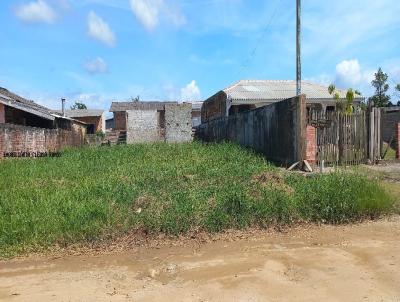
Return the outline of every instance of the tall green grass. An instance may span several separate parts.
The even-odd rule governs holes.
[[[391,211],[393,200],[377,183],[359,175],[338,173],[308,178],[301,176],[281,174],[278,169],[269,164],[260,156],[233,144],[210,144],[192,143],[188,144],[154,144],[92,148],[67,151],[57,158],[25,159],[11,159],[0,162],[0,256],[5,257],[55,244],[66,245],[71,243],[92,241],[137,229],[145,230],[150,233],[180,234],[193,230],[219,231],[228,228],[243,228],[254,225],[263,226],[284,225],[302,221],[329,223],[342,223],[377,216]]]

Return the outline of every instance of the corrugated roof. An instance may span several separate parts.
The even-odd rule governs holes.
[[[34,102],[35,101],[28,100],[13,93],[4,88],[0,87],[0,102],[6,105],[14,108],[20,110],[39,116],[46,119],[53,120],[55,119],[52,114],[51,110]]]
[[[203,104],[203,101],[193,101],[191,102],[185,102],[183,103],[187,103],[192,105],[192,110],[197,111],[195,110],[200,111]]]
[[[65,110],[65,116],[68,117],[72,118],[87,117],[97,117],[102,116],[104,112],[103,110],[93,109],[77,109],[75,110]],[[56,110],[52,112],[54,112],[60,115],[62,115],[62,110]]]
[[[118,112],[132,110],[164,110],[166,104],[178,104],[178,102],[169,102],[149,101],[143,101],[139,102],[112,102],[109,112]]]
[[[242,80],[223,90],[231,100],[261,100],[270,101],[287,99],[296,96],[296,81],[286,80]],[[332,95],[329,94],[328,87],[313,83],[302,81],[302,94],[306,95],[308,99],[327,99],[332,100]],[[342,98],[346,98],[346,91],[337,89],[341,99]],[[360,96],[357,96],[356,99],[364,99]]]

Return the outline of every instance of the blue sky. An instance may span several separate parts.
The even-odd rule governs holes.
[[[295,79],[295,0],[48,0],[1,0],[0,5],[0,85],[26,97],[53,108],[59,107],[60,97],[66,97],[70,105],[77,100],[85,102],[89,107],[108,109],[112,100],[124,100],[140,95],[142,100],[191,100],[204,99],[240,79]],[[396,0],[339,0],[335,1],[303,0],[303,79],[325,84],[336,83],[338,87],[360,89],[366,96],[371,94],[370,82],[376,69],[380,66],[389,74],[391,87],[400,82],[400,3]]]

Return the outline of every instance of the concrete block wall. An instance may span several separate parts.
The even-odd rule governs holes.
[[[154,110],[128,110],[127,113],[127,144],[150,142],[164,141],[164,136],[160,121],[161,116],[161,112]]]
[[[166,142],[187,142],[192,141],[192,104],[165,104],[165,138]]]
[[[381,109],[381,132],[382,140],[387,143],[388,143],[393,139],[393,135],[395,135],[396,131],[397,124],[400,123],[400,107],[387,107],[389,108],[385,108]],[[393,143],[392,147],[394,147],[394,141],[392,141]]]
[[[317,147],[316,128],[312,126],[308,125],[306,129],[306,159],[310,164],[315,165],[317,160]]]

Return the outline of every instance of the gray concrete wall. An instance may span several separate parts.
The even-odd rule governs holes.
[[[187,142],[192,141],[192,104],[165,104],[165,138],[167,142]]]
[[[220,141],[229,140],[251,148],[258,152],[263,153],[268,160],[274,161],[287,166],[304,159],[306,150],[305,146],[306,140],[306,108],[305,95],[281,101],[270,105],[234,115],[229,117],[221,117],[199,126],[195,136],[204,141]]]
[[[151,142],[164,141],[163,129],[160,128],[159,118],[160,114],[157,110],[128,110],[127,113],[127,143],[130,144],[136,143]]]
[[[127,143],[129,144],[149,142],[158,142],[162,141],[171,142],[185,142],[192,141],[192,104],[165,104],[165,110],[131,110],[127,111]]]
[[[392,142],[392,147],[395,148],[397,139],[396,136],[397,127],[397,123],[400,123],[400,107],[396,107],[392,108],[388,108],[382,109],[381,118],[381,132],[382,140],[387,143]]]

